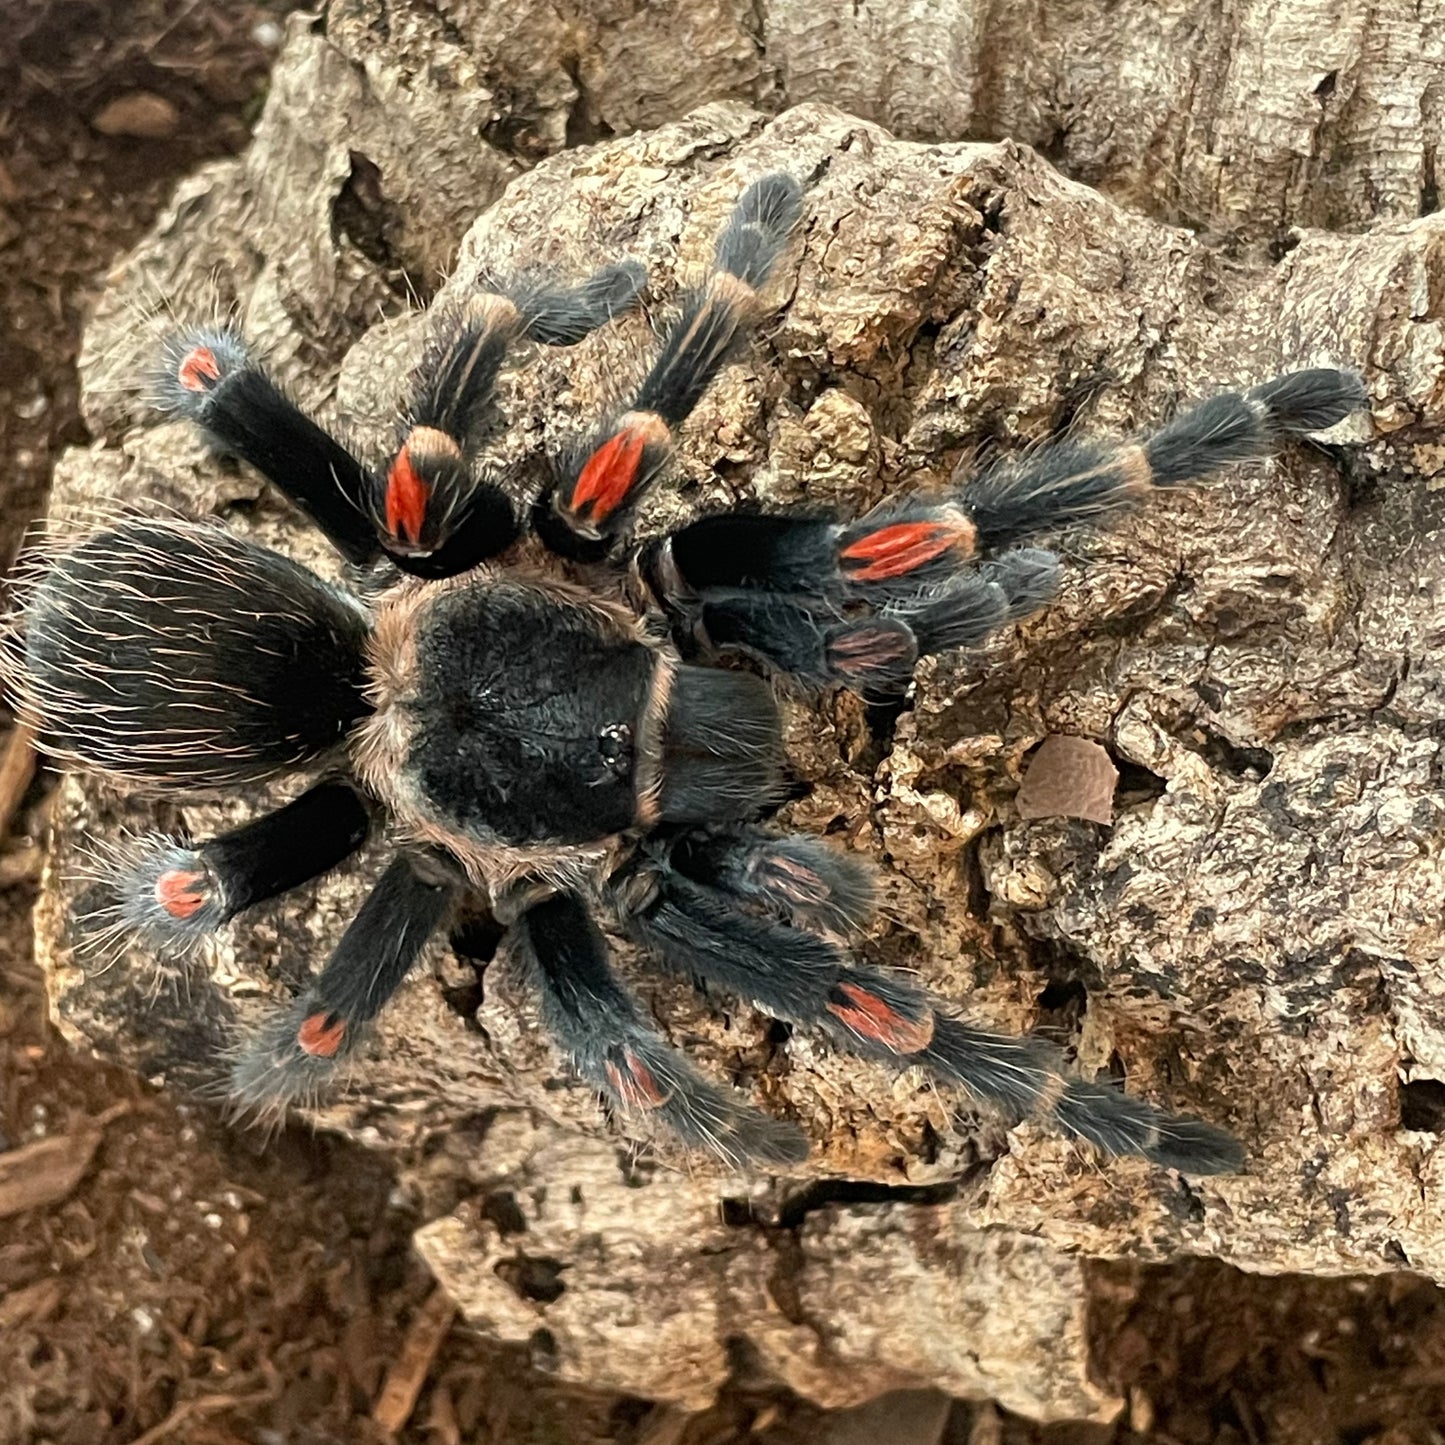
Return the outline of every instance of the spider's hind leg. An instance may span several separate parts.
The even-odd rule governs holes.
[[[919,1065],[940,1079],[994,1103],[1014,1118],[1043,1114],[1066,1133],[1113,1153],[1133,1153],[1162,1165],[1196,1173],[1231,1172],[1242,1166],[1242,1150],[1226,1132],[1202,1121],[1172,1114],[1113,1088],[1069,1076],[1055,1050],[1038,1039],[1009,1037],[975,1029],[952,1017],[945,1002],[901,978],[858,965],[834,939],[782,923],[757,906],[757,890],[736,885],[710,855],[662,843],[617,900],[623,926],[665,969],[732,992],[778,1018],[819,1029],[848,1051],[904,1066]]]
[[[291,1008],[281,1011],[243,1050],[231,1074],[230,1097],[239,1110],[264,1116],[277,1114],[292,1102],[309,1102],[320,1094],[342,1064],[352,1057],[367,1027],[387,1005],[449,913],[463,888],[428,858],[400,855],[390,864],[368,896],[324,968]]]
[[[238,828],[196,845],[161,833],[135,838],[102,855],[98,893],[78,918],[83,941],[103,950],[130,937],[162,956],[184,955],[243,911],[332,870],[361,847],[369,834],[370,812],[357,790],[342,781],[320,783],[289,803]]]
[[[796,1129],[759,1113],[703,1077],[681,1054],[667,1045],[617,979],[608,962],[606,941],[578,898],[563,893],[533,907],[519,920],[514,935],[516,948],[541,999],[543,1021],[555,1042],[567,1053],[578,1073],[620,1110],[654,1116],[689,1145],[707,1149],[734,1167],[754,1163],[781,1165],[796,1164],[807,1154],[806,1142]]]

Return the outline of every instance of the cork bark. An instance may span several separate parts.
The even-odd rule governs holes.
[[[1439,549],[1445,223],[1418,212],[1433,111],[1359,146],[1349,125],[1294,127],[1242,77],[1298,70],[1320,27],[1288,35],[1262,3],[1185,32],[1167,4],[1117,46],[1134,6],[960,6],[944,37],[905,7],[854,7],[824,36],[813,6],[666,10],[565,11],[336,3],[322,29],[295,19],[252,151],[195,177],[102,296],[86,345],[87,414],[99,441],[61,465],[53,509],[61,520],[141,496],[209,515],[336,576],[325,548],[254,475],[215,463],[185,428],[148,424],[136,392],[164,306],[185,316],[229,308],[299,397],[365,447],[382,444],[426,321],[416,299],[467,286],[479,268],[544,263],[574,275],[624,254],[646,261],[656,316],[706,263],[717,228],[746,180],[777,168],[808,179],[805,220],[773,293],[777,313],[688,424],[680,470],[642,519],[651,528],[735,499],[861,507],[1070,428],[1102,435],[1148,429],[1182,402],[1300,365],[1348,364],[1366,375],[1371,414],[1194,493],[1163,498],[1113,533],[1070,535],[1060,602],[978,653],[928,661],[897,724],[881,731],[851,697],[787,705],[791,756],[812,790],[783,817],[879,864],[885,905],[865,948],[1001,1029],[1050,1031],[1089,1072],[1236,1130],[1250,1154],[1246,1175],[1192,1183],[1134,1160],[1100,1161],[1033,1124],[1015,1129],[920,1080],[841,1057],[800,1031],[783,1045],[749,1009],[719,1009],[621,962],[665,1028],[698,1062],[804,1126],[814,1145],[806,1178],[736,1180],[663,1148],[639,1153],[567,1072],[502,958],[481,976],[440,949],[387,1014],[355,1090],[319,1117],[396,1156],[427,1206],[418,1245],[471,1320],[569,1378],[696,1404],[735,1369],[761,1369],[830,1404],[916,1383],[994,1399],[1038,1418],[1108,1417],[1117,1404],[1089,1378],[1082,1260],[1205,1253],[1268,1272],[1412,1269],[1445,1280],[1439,1205],[1445,1119],[1445,873],[1437,740],[1445,723],[1445,568]],[[202,835],[255,813],[260,794],[174,808],[74,779],[62,789],[39,938],[59,1019],[71,1036],[184,1090],[214,1085],[218,1054],[327,955],[380,857],[240,923],[184,978],[135,956],[96,974],[68,952],[68,877],[85,834],[182,823]],[[592,414],[644,365],[652,334],[646,314],[506,377],[504,448],[534,449]],[[1112,824],[1021,816],[1013,800],[1033,749],[1055,734],[1096,739],[1122,773]],[[1414,69],[1388,60],[1412,23],[1375,5],[1376,24],[1340,31],[1334,89],[1310,104],[1356,116]],[[1001,128],[1031,139],[1071,93],[1084,113],[1049,154],[1110,192],[1079,185],[1023,144],[947,138]],[[1212,74],[1211,89],[1138,124],[1128,96],[1167,94],[1150,58]],[[1258,144],[1231,150],[1228,184],[1202,180],[1233,118]],[[1009,74],[996,36],[1028,21],[1041,39]],[[826,89],[906,134],[809,100]],[[1165,224],[1178,215],[1237,233],[1230,243]]]

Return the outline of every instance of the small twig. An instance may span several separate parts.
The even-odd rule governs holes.
[[[154,1445],[173,1438],[173,1432],[193,1416],[214,1413],[221,1410],[254,1404],[274,1396],[274,1390],[269,1387],[250,1395],[204,1395],[180,1403],[159,1423],[136,1438],[130,1445]]]
[[[372,1419],[389,1434],[396,1434],[410,1417],[435,1358],[450,1328],[455,1312],[455,1304],[439,1286],[418,1309],[410,1324],[399,1354],[388,1371],[372,1411]]]
[[[17,723],[11,732],[0,755],[0,840],[8,835],[14,817],[34,775],[37,760],[34,745],[34,730],[26,725]]]

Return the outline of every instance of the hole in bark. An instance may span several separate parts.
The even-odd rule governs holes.
[[[1034,1031],[1054,1040],[1071,1038],[1077,1033],[1089,1005],[1086,985],[1076,977],[1051,979],[1037,996],[1038,1016]]]
[[[540,1327],[529,1336],[527,1346],[533,1368],[543,1371],[550,1371],[555,1369],[559,1351],[556,1339],[550,1330]]]
[[[747,1200],[734,1198],[723,1198],[720,1202],[720,1212],[722,1221],[725,1227],[734,1228],[747,1228],[757,1223],[757,1218],[751,1205]]]
[[[448,943],[456,960],[464,967],[460,971],[464,981],[445,983],[442,990],[444,1000],[452,1011],[472,1023],[485,1000],[484,979],[485,971],[495,953],[505,931],[489,913],[464,917],[449,935]],[[469,981],[464,978],[467,969],[472,973]]]
[[[1295,232],[1287,231],[1278,235],[1269,243],[1268,250],[1270,256],[1273,261],[1278,262],[1299,246],[1302,237]]]
[[[1399,1092],[1401,1122],[1402,1128],[1445,1134],[1445,1082],[1428,1078],[1421,1078],[1401,1084]]]
[[[632,1441],[643,1437],[642,1427],[658,1406],[652,1401],[638,1397],[623,1396],[611,1407],[608,1417],[608,1439],[623,1442]]]
[[[550,1256],[529,1256],[520,1253],[513,1258],[499,1261],[494,1267],[494,1272],[522,1299],[551,1304],[565,1292],[566,1286],[560,1275],[567,1266],[562,1261]]]
[[[1260,781],[1271,772],[1274,760],[1273,754],[1266,748],[1237,745],[1221,734],[1197,722],[1193,726],[1182,731],[1179,737],[1185,746],[1205,760],[1211,767],[1249,781]]]
[[[1166,781],[1163,777],[1109,749],[1110,756],[1119,774],[1115,789],[1114,804],[1116,810],[1145,803],[1161,797],[1166,790]]]
[[[794,1229],[800,1226],[809,1213],[833,1204],[888,1204],[897,1203],[932,1205],[949,1202],[958,1196],[958,1183],[952,1181],[929,1185],[888,1185],[865,1181],[833,1179],[817,1181],[785,1200],[779,1210],[778,1223],[781,1228]]]
[[[1315,95],[1323,100],[1327,99],[1335,93],[1337,87],[1338,71],[1329,71],[1317,84],[1314,89]]]
[[[525,1233],[528,1227],[526,1220],[513,1194],[508,1191],[498,1191],[485,1196],[480,1210],[482,1217],[495,1226],[501,1235],[506,1236]]]
[[[907,699],[901,696],[887,701],[869,703],[866,708],[865,720],[869,735],[869,744],[853,762],[853,766],[864,773],[871,773],[876,769],[891,750],[898,720],[909,707]]]
[[[350,151],[350,174],[332,204],[332,230],[334,239],[346,238],[371,262],[385,271],[399,268],[392,241],[397,222],[384,193],[382,171],[372,160],[356,151]]]

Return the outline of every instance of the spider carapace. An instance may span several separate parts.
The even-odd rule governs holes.
[[[170,517],[124,516],[81,540],[50,547],[33,563],[9,637],[9,674],[19,704],[52,755],[145,787],[204,792],[301,772],[311,785],[282,808],[208,842],[150,835],[115,851],[90,931],[172,953],[192,948],[243,911],[340,865],[382,828],[393,857],[323,969],[240,1055],[229,1086],[240,1105],[272,1111],[326,1083],[448,920],[481,899],[507,927],[506,945],[536,991],[544,1024],[579,1074],[623,1113],[644,1113],[733,1164],[793,1165],[807,1153],[803,1132],[706,1079],[663,1036],[613,973],[605,931],[630,939],[654,965],[827,1036],[840,1048],[908,1067],[1101,1147],[1197,1173],[1238,1169],[1242,1150],[1225,1131],[1070,1074],[1048,1044],[978,1029],[910,979],[859,962],[853,948],[873,909],[870,870],[842,851],[768,823],[788,790],[774,682],[884,696],[904,690],[919,656],[967,646],[1045,604],[1057,589],[1057,557],[1026,544],[1042,531],[1112,517],[1146,497],[1340,420],[1366,399],[1353,373],[1311,368],[1203,402],[1137,443],[1063,440],[954,483],[946,494],[891,499],[856,521],[812,511],[729,509],[653,537],[634,524],[638,500],[667,469],[680,427],[744,339],[803,210],[799,184],[775,173],[746,188],[717,240],[711,273],[683,302],[637,392],[593,431],[545,457],[545,482],[524,507],[483,458],[497,374],[513,344],[572,345],[634,303],[647,278],[636,262],[612,264],[574,287],[527,276],[480,281],[464,299],[436,307],[392,455],[376,466],[358,460],[283,395],[232,329],[190,329],[166,341],[159,376],[164,410],[195,421],[220,448],[255,466],[311,518],[345,558],[355,589],[335,587],[294,562],[210,524]]]

